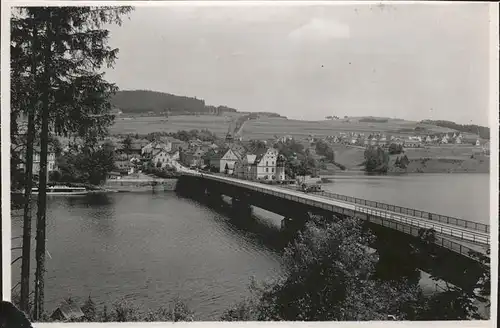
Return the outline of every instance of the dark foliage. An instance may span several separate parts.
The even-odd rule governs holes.
[[[490,131],[489,127],[486,127],[472,124],[468,124],[464,125],[455,123],[456,122],[441,120],[424,120],[420,123],[430,124],[455,130],[468,133],[475,134],[479,133],[479,136],[484,139],[490,139]]]
[[[221,106],[215,107],[206,105],[204,100],[193,97],[178,96],[166,93],[146,90],[132,90],[128,91],[118,91],[113,97],[111,101],[113,105],[121,110],[125,113],[143,113],[154,112],[155,114],[166,113],[182,113],[189,114],[214,112],[214,108],[218,113],[231,112],[236,112],[236,109],[225,106]]]
[[[359,119],[359,122],[377,123],[387,123],[388,121],[388,119],[382,119],[384,118],[379,119],[370,117],[366,118],[363,118]]]
[[[320,139],[315,142],[315,149],[317,154],[323,156],[330,162],[335,162],[335,155],[333,150],[331,146],[326,142]]]
[[[59,181],[62,182],[71,182],[88,183],[96,185],[100,184],[106,180],[108,173],[114,170],[114,153],[110,150],[106,148],[97,149],[87,148],[80,152],[76,153],[68,153],[60,157],[57,164],[60,172]]]
[[[400,153],[404,152],[403,145],[399,144],[391,143],[388,150],[389,150],[389,154],[393,155],[396,154],[402,154]]]
[[[386,173],[388,169],[389,155],[380,147],[369,146],[365,151],[364,156],[365,160],[364,164],[366,172],[373,173]]]

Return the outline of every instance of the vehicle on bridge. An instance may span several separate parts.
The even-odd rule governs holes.
[[[322,189],[320,184],[309,184],[303,183],[301,186],[301,190],[306,193],[311,192],[317,192],[322,190]]]

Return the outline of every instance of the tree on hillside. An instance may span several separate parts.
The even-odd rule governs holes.
[[[398,283],[384,282],[374,279],[375,265],[377,258],[376,254],[367,252],[366,246],[372,237],[362,231],[360,222],[355,219],[332,220],[334,221],[315,220],[308,222],[305,228],[285,250],[284,261],[286,268],[286,275],[276,282],[259,287],[254,286],[255,298],[238,305],[223,316],[224,320],[237,320],[244,316],[250,320],[322,321],[338,321],[387,320],[390,314],[403,320],[413,313],[420,295],[418,287]]]
[[[391,143],[389,147],[389,154],[393,155],[394,154],[399,154],[405,151],[403,149],[403,146],[400,144]]]
[[[130,155],[130,154],[132,150],[132,138],[129,136],[127,136],[123,141],[123,149],[125,153],[125,154]]]
[[[11,60],[15,63],[13,72],[13,92],[26,94],[27,103],[23,103],[21,97],[13,96],[13,108],[28,108],[32,111],[33,123],[28,125],[28,135],[35,130],[40,131],[40,167],[36,241],[35,304],[33,314],[35,320],[40,319],[43,313],[44,296],[46,201],[48,144],[51,134],[85,138],[87,143],[94,142],[106,132],[106,128],[113,122],[113,116],[109,114],[111,107],[109,100],[110,95],[116,91],[116,86],[105,81],[100,70],[105,66],[111,67],[119,50],[108,47],[109,31],[102,28],[104,24],[121,23],[121,16],[132,9],[128,7],[27,7],[18,9],[13,13],[12,24],[12,33],[23,37],[13,37],[10,46],[19,50],[13,51]]]
[[[316,141],[315,145],[315,149],[317,154],[325,157],[329,162],[333,162],[335,161],[335,157],[334,152],[330,145],[326,142],[320,139]]]
[[[399,167],[400,163],[400,159],[399,156],[398,156],[395,161],[394,165],[397,167]]]
[[[261,151],[267,148],[267,147],[266,143],[261,140],[257,140],[253,139],[254,140],[250,140],[250,148],[254,151]]]
[[[364,164],[366,172],[370,172],[370,173],[374,172],[383,173],[387,172],[388,168],[389,156],[381,147],[370,146],[365,150],[364,155],[365,160]]]

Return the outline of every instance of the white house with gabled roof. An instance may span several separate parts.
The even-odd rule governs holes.
[[[233,174],[234,172],[235,163],[239,160],[241,159],[242,155],[237,151],[230,148],[226,152],[222,157],[220,160],[220,170],[221,174],[226,172],[226,166],[227,168],[227,173],[229,174]]]
[[[251,168],[251,177],[255,179],[272,180],[276,179],[276,168],[278,157],[278,150],[273,148],[268,148],[267,150],[258,152]]]

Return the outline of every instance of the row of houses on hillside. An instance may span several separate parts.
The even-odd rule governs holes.
[[[439,144],[455,144],[470,143],[480,146],[480,139],[472,140],[464,138],[460,132],[429,135],[425,136],[405,136],[407,137],[381,134],[371,134],[366,136],[362,133],[347,133],[341,132],[340,134],[327,137],[327,139],[335,143],[363,146],[374,146],[387,147],[393,143],[403,145],[408,148],[417,148],[424,145]]]

